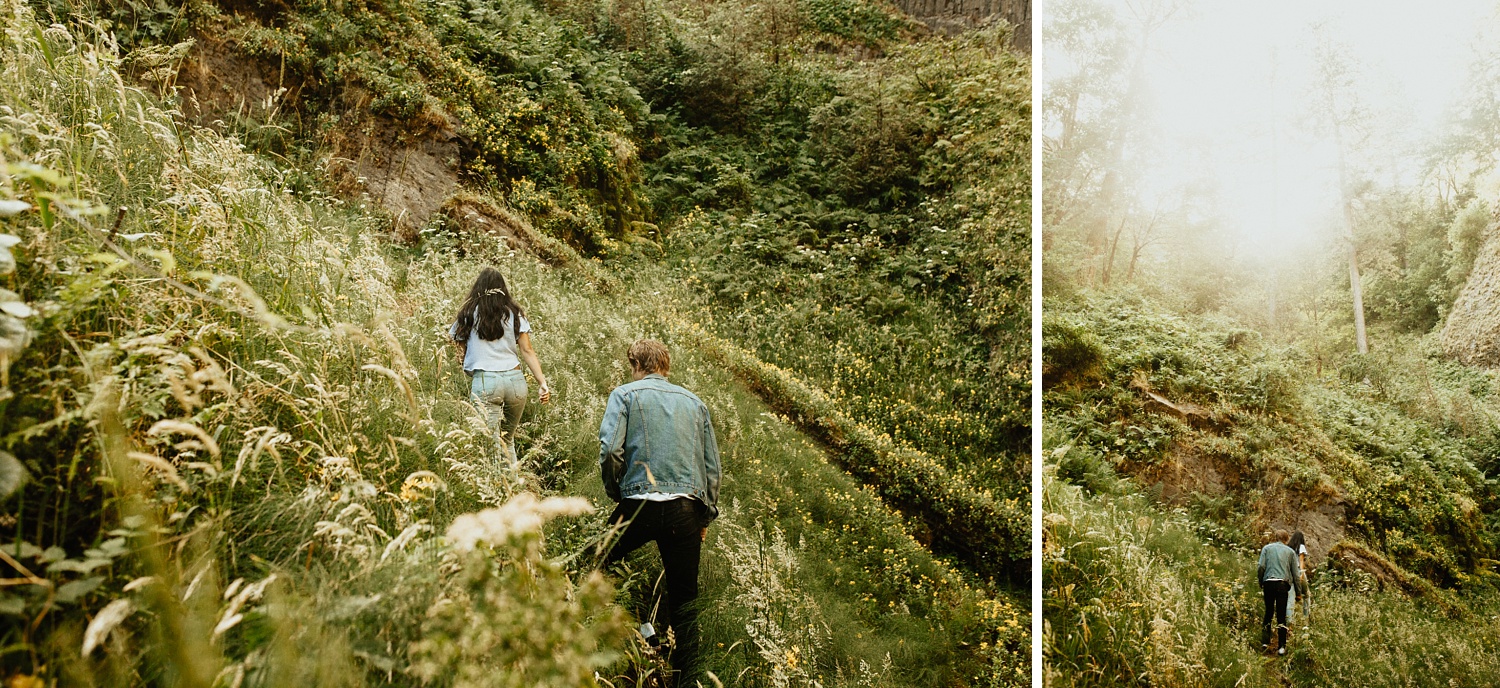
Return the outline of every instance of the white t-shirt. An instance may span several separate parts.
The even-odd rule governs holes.
[[[477,325],[470,333],[463,363],[464,371],[471,372],[478,370],[496,372],[511,371],[519,366],[520,362],[517,352],[517,330],[522,334],[530,331],[529,321],[523,316],[519,316],[519,328],[512,328],[508,322],[502,338],[494,340],[484,340],[480,338]],[[456,321],[450,328],[450,336],[455,335],[457,331]]]
[[[687,493],[670,493],[649,492],[630,496],[626,499],[634,499],[648,501],[662,502],[685,497],[692,498],[692,495]]]

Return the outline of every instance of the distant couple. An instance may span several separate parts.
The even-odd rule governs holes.
[[[633,343],[627,351],[632,381],[615,388],[609,396],[600,427],[600,469],[607,495],[618,503],[608,522],[623,531],[604,560],[608,567],[648,542],[656,541],[663,564],[669,615],[677,643],[671,660],[674,669],[692,671],[697,663],[698,642],[696,600],[701,549],[710,522],[716,517],[721,469],[715,435],[706,405],[693,393],[669,382],[670,354],[661,342],[644,338]],[[471,375],[470,398],[484,415],[505,461],[517,462],[514,440],[529,393],[521,365],[523,359],[538,383],[541,404],[548,403],[552,392],[529,340],[530,324],[499,271],[488,266],[481,271],[450,328],[450,337],[462,353],[464,371]]]
[[[1262,651],[1270,652],[1271,647],[1273,615],[1277,625],[1277,655],[1287,654],[1288,632],[1288,607],[1300,601],[1310,620],[1310,601],[1306,575],[1307,551],[1305,535],[1299,530],[1294,534],[1278,529],[1273,533],[1271,541],[1262,548],[1257,565],[1258,580],[1262,589],[1265,607],[1262,628]]]

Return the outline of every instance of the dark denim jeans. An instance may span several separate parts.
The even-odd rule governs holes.
[[[1286,647],[1288,634],[1287,621],[1287,607],[1290,584],[1286,581],[1265,581],[1262,586],[1265,608],[1263,622],[1262,645],[1268,647],[1271,637],[1271,626],[1273,614],[1276,620],[1279,640],[1277,647],[1282,648]]]
[[[610,525],[628,521],[626,528],[607,556],[605,566],[612,565],[648,542],[655,540],[663,563],[668,615],[676,640],[676,646],[670,658],[673,669],[688,677],[694,676],[698,667],[698,637],[696,600],[699,592],[698,582],[702,542],[700,532],[706,521],[703,506],[696,500],[687,497],[661,502],[632,499],[623,499],[610,517]]]

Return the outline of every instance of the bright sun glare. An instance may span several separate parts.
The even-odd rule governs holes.
[[[1309,98],[1315,65],[1312,51],[1320,35],[1345,46],[1360,69],[1358,94],[1380,121],[1368,150],[1377,151],[1370,164],[1382,182],[1416,182],[1421,169],[1416,150],[1442,128],[1446,113],[1462,89],[1482,31],[1497,24],[1495,0],[1464,0],[1417,4],[1395,0],[1279,0],[1268,2],[1193,2],[1154,35],[1145,66],[1149,92],[1144,125],[1153,131],[1162,155],[1139,185],[1147,205],[1189,182],[1206,180],[1217,189],[1219,212],[1245,253],[1271,260],[1324,240],[1338,230],[1338,187],[1335,149],[1327,136],[1315,131]],[[1125,0],[1114,0],[1124,17],[1130,17]]]

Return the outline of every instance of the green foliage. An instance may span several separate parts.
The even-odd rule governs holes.
[[[1044,312],[1042,324],[1044,375],[1044,385],[1049,388],[1061,384],[1085,384],[1098,378],[1105,355],[1104,346],[1099,337],[1067,318],[1054,312]]]
[[[805,0],[801,7],[812,27],[819,31],[830,35],[862,42],[868,45],[877,45],[881,42],[896,38],[903,25],[902,20],[880,5],[854,0]]]
[[[466,143],[462,164],[469,178],[517,196],[517,205],[532,205],[553,232],[590,251],[624,236],[643,214],[638,197],[632,130],[646,115],[647,107],[624,75],[622,61],[577,26],[558,21],[530,3],[482,0],[454,3],[423,1],[373,4],[312,1],[223,14],[214,5],[199,3],[160,16],[153,8],[133,2],[104,2],[97,11],[118,26],[131,26],[126,44],[132,47],[158,41],[175,42],[200,31],[231,40],[244,54],[276,69],[277,78],[291,89],[295,110],[271,125],[307,138],[335,141],[364,126],[395,127],[420,135],[426,129],[451,130]],[[77,13],[53,8],[60,18]]]
[[[930,530],[938,550],[955,555],[983,575],[1008,576],[1011,581],[1022,584],[1029,578],[1030,511],[1020,499],[997,500],[986,491],[976,490],[960,475],[949,472],[927,455],[893,446],[888,436],[879,436],[842,415],[830,400],[785,373],[710,335],[696,334],[701,346],[802,428],[837,451],[845,468],[865,483],[875,485],[887,502],[907,513],[917,515]]]
[[[1247,500],[1273,496],[1248,491],[1256,483],[1276,482],[1295,503],[1317,503],[1333,492],[1347,510],[1344,527],[1410,569],[1446,587],[1468,579],[1494,549],[1478,507],[1489,491],[1474,463],[1481,458],[1467,438],[1449,433],[1460,429],[1435,402],[1437,385],[1447,385],[1424,372],[1430,367],[1451,367],[1426,355],[1350,358],[1341,369],[1345,382],[1295,383],[1307,370],[1295,350],[1279,351],[1254,343],[1256,338],[1214,319],[1174,317],[1131,297],[1098,296],[1087,300],[1080,310],[1049,315],[1073,329],[1055,328],[1065,343],[1076,329],[1105,341],[1099,386],[1049,389],[1046,404],[1059,441],[1087,454],[1104,458],[1127,472],[1160,463],[1169,451],[1208,457],[1237,478]],[[1203,404],[1201,415],[1180,419],[1146,396],[1152,390],[1176,404]],[[1087,464],[1058,470],[1060,477],[1094,483]],[[1471,397],[1462,388],[1442,390],[1445,404],[1467,404]],[[1063,349],[1045,345],[1044,365],[1060,367]],[[1485,439],[1490,432],[1471,425]]]
[[[1221,318],[1192,318],[1171,314],[1133,291],[1094,295],[1084,300],[1077,310],[1059,310],[1051,314],[1057,345],[1043,339],[1044,366],[1067,369],[1081,345],[1069,342],[1093,342],[1103,347],[1101,359],[1093,363],[1111,387],[1125,388],[1138,378],[1171,399],[1225,408],[1235,407],[1271,414],[1296,412],[1296,378],[1283,357],[1293,353],[1268,350],[1256,344],[1258,334],[1234,326]]]
[[[1164,512],[1136,493],[1085,498],[1078,489],[1051,478],[1050,468],[1043,499],[1046,512],[1044,570],[1048,583],[1044,597],[1046,671],[1051,685],[1082,686],[1137,685],[1140,676],[1159,686],[1265,686],[1284,685],[1329,686],[1485,686],[1500,677],[1500,648],[1494,641],[1494,590],[1482,589],[1462,599],[1474,613],[1455,620],[1424,599],[1411,599],[1395,589],[1384,590],[1367,574],[1320,567],[1311,572],[1312,624],[1293,617],[1289,655],[1270,661],[1257,656],[1263,600],[1254,580],[1255,549],[1239,543],[1239,535],[1178,511]]]
[[[589,574],[605,529],[600,517],[560,518],[513,541],[493,540],[492,557],[466,557],[449,525],[471,511],[526,503],[527,493],[567,492],[600,503],[595,434],[604,394],[626,378],[622,350],[635,336],[661,336],[674,350],[673,378],[698,392],[713,410],[727,467],[723,494],[747,506],[723,516],[730,541],[781,531],[803,574],[782,581],[807,618],[823,618],[856,636],[803,645],[819,654],[795,660],[823,685],[1025,684],[1027,610],[973,575],[934,556],[912,536],[905,517],[863,488],[694,348],[693,338],[660,331],[662,312],[686,311],[687,289],[644,262],[629,286],[569,250],[544,250],[563,270],[505,247],[496,237],[456,233],[441,221],[413,247],[382,244],[380,216],[306,184],[308,176],[247,152],[232,138],[188,126],[142,90],[121,85],[121,61],[104,37],[38,27],[12,5],[5,14],[4,72],[5,194],[32,206],[5,220],[17,269],[3,279],[39,314],[27,321],[36,338],[15,361],[0,412],[0,446],[17,457],[32,479],[1,503],[19,538],[3,550],[35,575],[0,592],[0,629],[5,675],[113,685],[346,685],[486,682],[500,673],[533,685],[590,683],[594,670],[616,685],[640,681],[652,662],[623,633],[623,612],[607,602],[612,587]],[[483,264],[499,265],[534,319],[534,339],[555,390],[553,405],[528,408],[517,465],[498,464],[488,430],[464,400],[466,382],[444,347],[442,333],[468,280]],[[707,628],[708,665],[717,675],[769,686],[791,660],[741,649],[754,644],[743,624]],[[705,558],[705,599],[737,622],[755,614],[734,561]],[[621,594],[651,609],[652,585],[636,576],[621,582]],[[51,185],[28,188],[17,166]],[[491,193],[467,199],[505,210]]]
[[[1176,315],[1135,292],[1087,293],[1047,314],[1045,328],[1044,365],[1062,367],[1085,337],[1098,338],[1097,381],[1087,386],[1050,385],[1044,398],[1048,487],[1046,491],[1048,670],[1060,685],[1113,685],[1110,676],[1150,676],[1154,685],[1275,684],[1337,685],[1361,674],[1370,685],[1438,685],[1450,672],[1424,673],[1432,657],[1460,653],[1474,672],[1453,674],[1462,685],[1485,685],[1497,660],[1483,629],[1463,624],[1471,610],[1493,606],[1492,557],[1496,549],[1493,486],[1479,467],[1492,465],[1495,421],[1493,374],[1443,359],[1433,338],[1386,335],[1385,345],[1368,355],[1338,358],[1332,376],[1318,379],[1314,362],[1296,347],[1282,347],[1221,317]],[[1270,523],[1303,523],[1325,504],[1337,504],[1339,545],[1395,570],[1387,590],[1371,575],[1350,566],[1314,579],[1317,624],[1295,630],[1290,658],[1266,665],[1247,653],[1258,643],[1260,599],[1251,582],[1254,549],[1249,546]],[[1148,390],[1168,400],[1176,411],[1147,395]],[[1393,651],[1394,637],[1412,652]]]
[[[1486,203],[1477,199],[1471,201],[1456,214],[1447,230],[1448,251],[1446,256],[1448,267],[1446,278],[1449,286],[1447,303],[1451,304],[1457,295],[1457,291],[1467,280],[1477,259],[1484,240],[1484,234],[1490,223],[1490,213]]]
[[[363,127],[452,130],[466,143],[463,164],[471,184],[493,188],[542,230],[599,257],[667,257],[678,278],[712,291],[697,303],[717,332],[747,339],[757,353],[836,393],[858,419],[1012,497],[1025,482],[1029,413],[1029,66],[1006,48],[1002,29],[902,45],[903,25],[884,7],[857,0],[720,4],[657,2],[628,6],[584,1],[535,4],[511,0],[409,1],[371,5],[311,0],[218,18],[200,12],[189,19],[196,30],[222,33],[296,85],[299,130],[337,143]],[[800,341],[838,340],[835,355],[805,350]]]
[[[1210,686],[1269,685],[1268,671],[1249,648],[1259,641],[1260,593],[1254,586],[1253,565],[1247,554],[1205,543],[1195,531],[1195,522],[1180,513],[1158,513],[1140,495],[1106,496],[1085,500],[1076,488],[1048,478],[1044,491],[1044,570],[1044,659],[1050,684],[1074,686],[1134,685],[1137,677],[1147,677],[1155,686]]]
[[[833,393],[854,419],[976,477],[978,484],[1011,496],[1024,481],[1023,458],[1029,433],[1026,319],[1020,304],[1028,292],[1025,158],[1015,154],[1027,139],[1022,66],[1000,47],[1000,34],[969,36],[942,50],[926,43],[900,49],[887,63],[846,69],[828,90],[810,89],[772,112],[777,118],[764,124],[765,152],[752,155],[736,137],[716,137],[690,159],[664,157],[648,163],[651,178],[675,187],[701,182],[702,188],[747,190],[705,198],[713,204],[686,212],[669,226],[667,250],[681,279],[704,290],[703,310],[711,331],[749,343],[757,355],[806,377]],[[807,347],[810,341],[832,341],[832,355]]]

